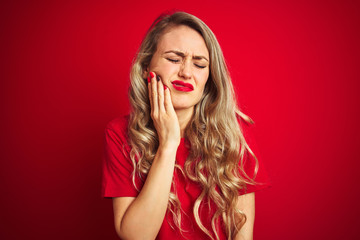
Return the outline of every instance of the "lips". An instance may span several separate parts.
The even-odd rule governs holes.
[[[179,91],[189,92],[194,90],[194,88],[192,84],[183,82],[183,81],[176,80],[171,82],[174,88]]]

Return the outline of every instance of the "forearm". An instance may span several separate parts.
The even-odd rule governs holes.
[[[142,238],[155,239],[156,236],[160,228],[166,213],[173,175],[176,155],[176,148],[159,148],[158,150],[143,187],[137,198],[133,201],[125,213],[120,224],[120,237],[124,239],[135,239]]]

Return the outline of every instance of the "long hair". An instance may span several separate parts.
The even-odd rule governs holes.
[[[184,132],[186,138],[191,144],[188,157],[182,170],[184,175],[202,187],[202,192],[195,202],[193,212],[197,225],[212,239],[219,239],[217,228],[220,218],[223,220],[226,234],[228,239],[232,239],[244,224],[246,220],[246,215],[236,208],[239,190],[245,188],[247,184],[255,184],[254,180],[247,175],[244,170],[244,157],[248,152],[256,158],[248,146],[245,140],[239,125],[239,117],[248,122],[252,122],[250,118],[241,112],[238,108],[230,76],[219,44],[215,36],[205,23],[193,15],[183,12],[176,12],[172,14],[164,14],[157,18],[148,31],[133,62],[130,77],[131,82],[129,92],[131,110],[128,129],[130,138],[129,142],[132,148],[130,154],[134,169],[133,174],[133,182],[135,186],[135,175],[143,176],[148,173],[157,150],[159,143],[157,134],[150,116],[151,111],[148,93],[147,82],[144,78],[144,73],[157,49],[157,44],[164,31],[174,26],[185,25],[197,31],[204,38],[210,57],[210,73],[201,100],[194,108],[194,114]],[[218,206],[211,222],[212,229],[206,229],[201,220],[199,214],[201,203],[210,200]],[[176,226],[181,229],[181,205],[175,193],[171,192],[169,198],[168,209],[172,214]],[[254,176],[256,176],[258,165],[256,161]]]

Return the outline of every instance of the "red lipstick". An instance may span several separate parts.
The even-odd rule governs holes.
[[[194,88],[192,84],[183,82],[184,81],[176,80],[171,82],[174,88],[179,91],[189,92],[194,90]]]

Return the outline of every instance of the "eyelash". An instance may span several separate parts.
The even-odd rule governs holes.
[[[179,62],[179,60],[175,60],[173,59],[167,58],[167,60],[173,63],[175,63]],[[195,66],[201,69],[205,68],[207,66],[202,66],[195,64],[194,63]]]

